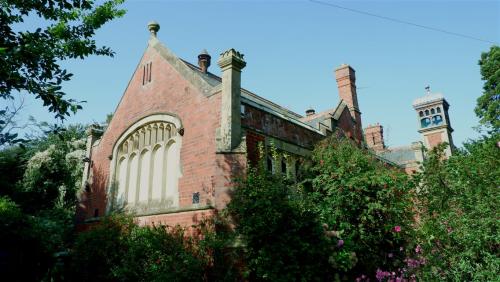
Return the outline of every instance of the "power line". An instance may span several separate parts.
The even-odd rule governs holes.
[[[438,28],[423,25],[402,20],[385,16],[379,15],[372,13],[355,9],[350,8],[327,2],[316,0],[309,0],[309,2],[332,7],[345,10],[356,13],[369,16],[378,18],[402,24],[404,24],[425,29],[452,35],[469,39],[483,42],[493,44],[498,44],[498,42],[491,41],[478,38],[464,34],[449,31]]]

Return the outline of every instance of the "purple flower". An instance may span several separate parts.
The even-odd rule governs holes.
[[[344,240],[340,239],[339,241],[338,239],[337,246],[339,248],[341,248],[344,244]]]
[[[395,226],[394,229],[395,232],[400,232],[401,230],[401,226]]]
[[[379,269],[377,269],[376,274],[376,278],[378,281],[382,281],[382,280],[385,276],[383,271]]]
[[[390,273],[386,271],[383,271],[379,269],[377,269],[376,274],[376,279],[379,281],[381,281],[386,277],[390,276]]]
[[[419,254],[422,252],[422,249],[420,245],[417,245],[415,249],[415,251],[418,255]]]

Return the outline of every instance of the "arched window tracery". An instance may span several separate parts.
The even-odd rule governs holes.
[[[180,164],[180,155],[181,137],[178,132],[180,122],[175,118],[169,116],[168,120],[157,120],[153,117],[140,121],[127,130],[117,142],[113,151],[113,158],[116,162],[112,168],[114,182],[110,191],[113,199],[113,208],[129,208],[139,212],[146,212],[151,209],[158,210],[177,207],[179,202],[178,189],[178,179],[181,175]]]

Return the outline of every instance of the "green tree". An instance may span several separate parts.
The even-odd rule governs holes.
[[[332,278],[333,270],[329,262],[329,257],[335,247],[326,235],[316,212],[305,194],[300,191],[297,186],[287,181],[283,178],[264,171],[261,164],[260,169],[251,169],[237,187],[227,208],[229,214],[235,225],[235,231],[242,243],[244,261],[247,276],[250,281],[326,281]]]
[[[342,248],[335,249],[334,262],[336,267],[345,276],[352,280],[364,276],[374,278],[377,269],[396,271],[403,266],[403,262],[406,256],[407,240],[411,235],[413,218],[412,211],[412,186],[404,172],[397,168],[389,167],[365,150],[359,148],[349,140],[333,136],[318,143],[313,152],[312,159],[313,163],[309,170],[309,174],[303,185],[305,190],[310,192],[313,198],[313,206],[321,218],[338,240],[343,243]]]
[[[42,216],[32,216],[22,212],[22,209],[15,203],[7,197],[0,197],[0,252],[2,255],[0,258],[0,275],[4,281],[41,281],[51,276],[49,272],[55,262],[54,254],[59,251],[72,228],[71,224],[71,219],[64,213],[58,213],[55,211],[50,211],[51,214],[46,214]]]
[[[174,227],[162,226],[138,226],[131,217],[124,215],[111,215],[103,219],[98,225],[92,226],[90,230],[78,234],[76,241],[70,255],[70,262],[64,276],[69,281],[238,281],[231,265],[216,265],[214,259],[217,252],[221,251],[226,247],[224,241],[214,231],[212,221],[205,221],[187,230],[178,226]]]
[[[4,223],[0,223],[0,252],[7,263],[4,269],[5,261],[0,261],[2,271],[10,270],[1,277],[12,276],[12,280],[29,281],[38,281],[55,277],[54,266],[58,263],[54,255],[66,252],[72,242],[74,235],[74,213],[77,191],[80,186],[83,148],[82,138],[84,134],[82,126],[70,126],[65,128],[50,132],[22,145],[11,146],[0,151],[0,193],[10,198],[2,198],[0,216]],[[45,125],[42,129],[48,129]]]
[[[500,243],[500,223],[498,219],[498,208],[500,204],[500,151],[496,143],[500,137],[499,133],[494,135],[464,144],[464,148],[458,151],[447,160],[443,158],[443,150],[445,145],[440,146],[431,151],[423,165],[422,172],[416,176],[416,182],[419,187],[417,197],[419,205],[419,223],[417,227],[417,240],[420,245],[420,262],[425,262],[421,267],[419,274],[422,281],[497,281],[500,270],[500,255],[498,247]]]
[[[28,158],[22,180],[18,183],[17,194],[16,198],[26,212],[32,213],[56,207],[66,209],[72,213],[76,204],[78,191],[81,186],[81,180],[83,169],[83,161],[85,145],[84,132],[83,126],[78,125],[71,126],[51,132],[45,137],[30,143],[27,147],[26,157]]]
[[[481,58],[479,62],[481,75],[484,84],[483,88],[484,92],[477,100],[477,105],[475,109],[476,114],[480,119],[480,123],[492,128],[497,133],[500,129],[500,46],[492,46],[489,52],[481,53]]]
[[[113,56],[113,51],[107,47],[98,47],[93,37],[96,31],[107,22],[124,14],[124,10],[117,8],[124,0],[114,0],[106,1],[100,5],[96,5],[94,1],[82,0],[46,0],[28,1],[2,0],[0,6],[0,98],[7,99],[15,99],[13,91],[25,91],[42,100],[44,105],[59,118],[63,119],[72,112],[76,112],[81,106],[76,100],[66,99],[61,86],[63,82],[69,80],[72,74],[60,66],[60,61],[65,59],[78,58],[83,59],[90,55],[98,55]],[[40,21],[40,27],[30,30],[17,30],[28,17]]]

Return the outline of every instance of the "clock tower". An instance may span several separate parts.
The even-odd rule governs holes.
[[[424,146],[429,150],[441,143],[447,142],[449,145],[445,151],[446,158],[452,155],[452,148],[454,148],[451,132],[453,132],[448,114],[449,104],[441,93],[430,93],[430,88],[429,86],[425,88],[427,92],[425,96],[416,99],[413,103],[413,107],[417,114],[419,130],[417,131],[423,136]]]

